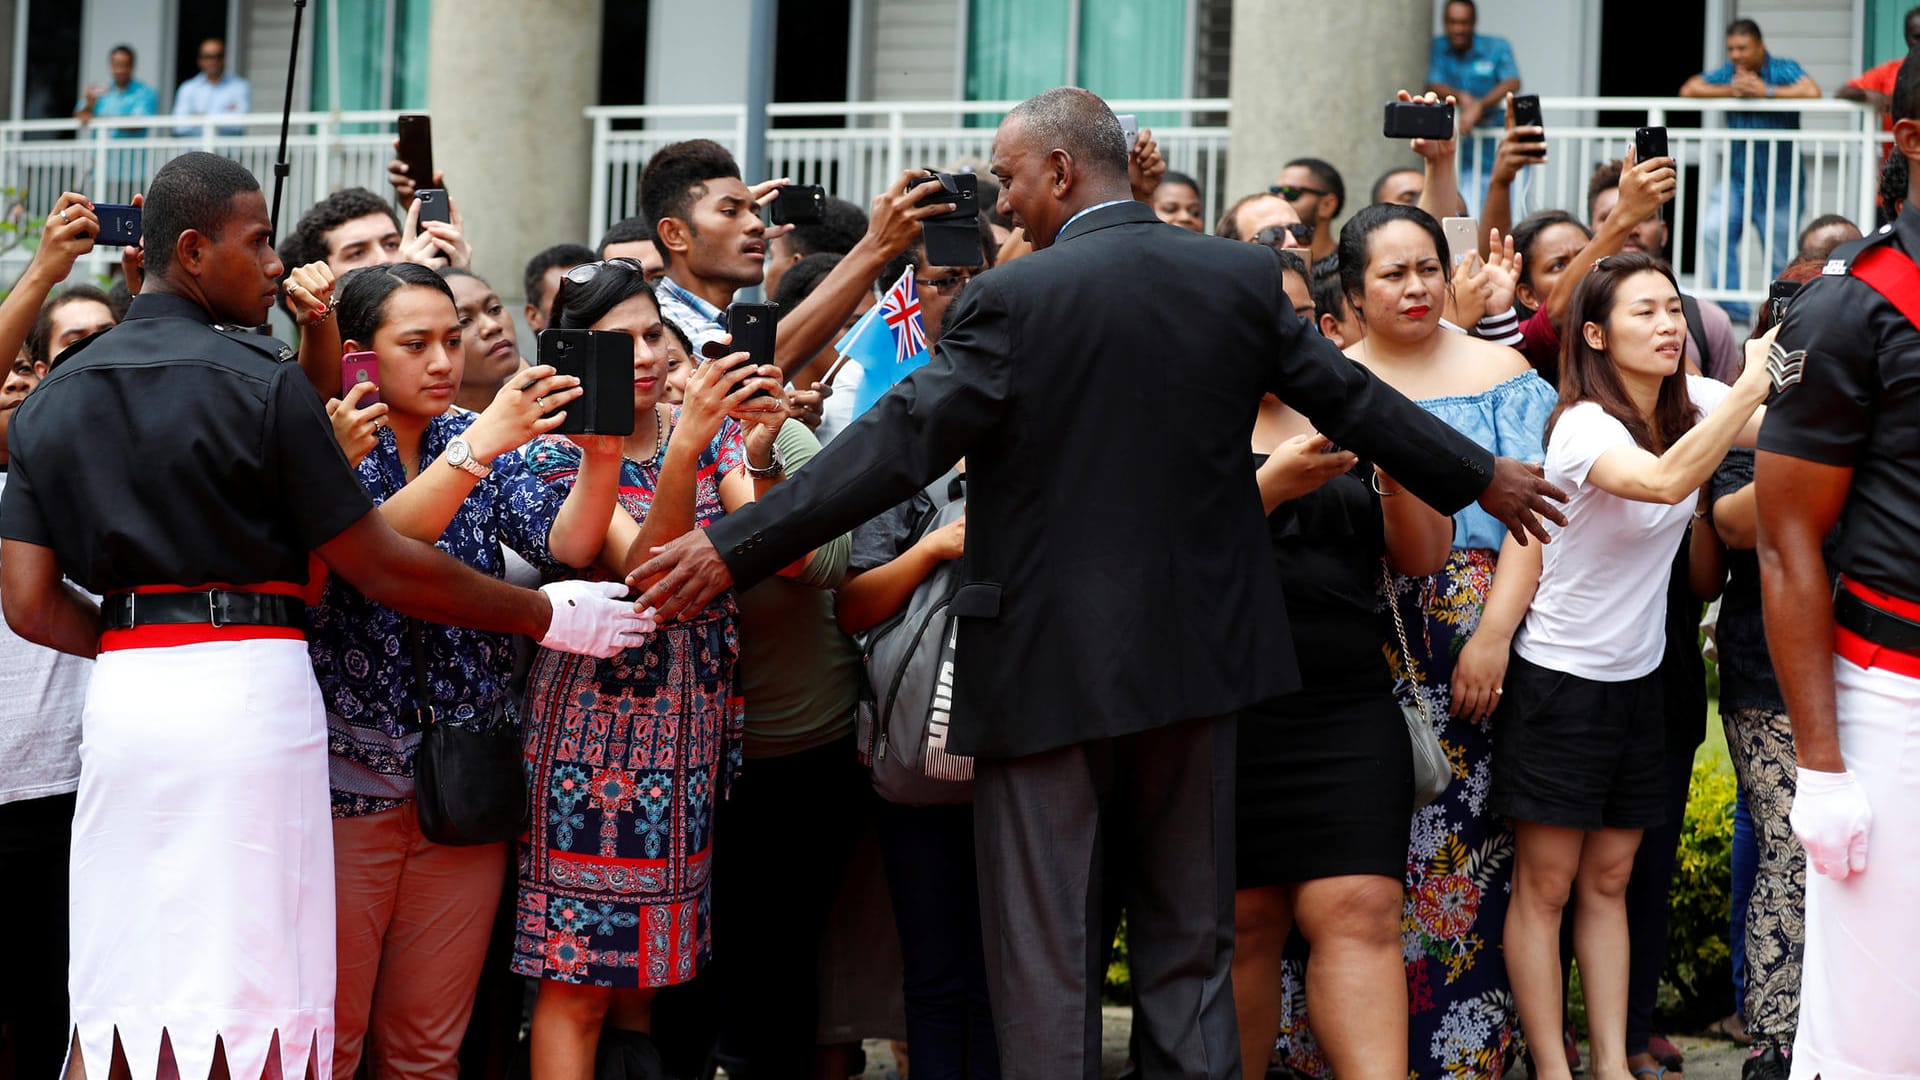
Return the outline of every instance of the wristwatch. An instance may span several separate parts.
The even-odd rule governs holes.
[[[490,466],[482,463],[475,458],[471,445],[463,438],[456,438],[449,442],[444,455],[444,459],[448,465],[461,469],[479,479],[484,479],[490,475],[493,470]]]
[[[777,443],[770,446],[770,462],[765,468],[756,468],[750,460],[746,460],[746,470],[751,478],[762,480],[778,479],[785,475],[786,464],[782,453]]]

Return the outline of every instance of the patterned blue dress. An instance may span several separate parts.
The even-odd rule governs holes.
[[[542,649],[529,677],[525,742],[533,809],[528,841],[521,846],[513,972],[528,977],[595,986],[656,987],[690,981],[710,957],[710,882],[715,799],[740,766],[746,712],[737,687],[738,634],[734,602],[728,593],[688,621],[664,624],[646,642],[608,660]],[[694,521],[701,527],[724,515],[718,488],[720,478],[745,464],[741,428],[730,419],[700,457]],[[531,471],[560,490],[571,488],[582,454],[572,442],[549,436],[532,442],[524,453]],[[659,480],[659,467],[624,460],[618,501],[637,520],[644,520]]]

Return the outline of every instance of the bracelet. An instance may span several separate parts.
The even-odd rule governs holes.
[[[1402,493],[1404,488],[1392,491],[1384,490],[1381,481],[1381,475],[1376,469],[1369,478],[1369,486],[1374,493],[1382,497],[1392,497]]]

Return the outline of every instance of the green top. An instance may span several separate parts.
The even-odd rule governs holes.
[[[850,734],[860,683],[860,650],[836,625],[833,590],[846,575],[851,538],[842,535],[817,548],[806,570],[798,578],[772,577],[739,595],[741,649],[739,680],[747,711],[745,754],[748,758],[780,757],[825,745]],[[806,465],[818,452],[821,445],[803,423],[789,419],[775,436],[790,475]]]

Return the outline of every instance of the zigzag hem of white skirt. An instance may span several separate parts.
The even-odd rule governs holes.
[[[310,1066],[315,1080],[331,1080],[334,1021],[332,1009],[266,1013],[225,1010],[166,1009],[148,1017],[129,1010],[99,1010],[96,1014],[77,1006],[73,1010],[73,1031],[90,1080],[106,1080],[117,1032],[133,1080],[158,1080],[163,1033],[168,1039],[181,1080],[204,1080],[211,1074],[217,1045],[224,1049],[230,1080],[305,1080]],[[277,1044],[279,1071],[277,1077],[267,1067]]]

